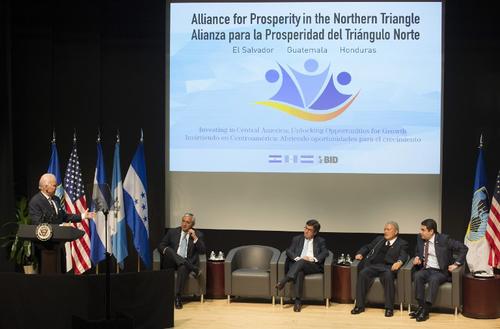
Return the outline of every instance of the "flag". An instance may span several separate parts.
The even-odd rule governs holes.
[[[121,175],[120,152],[120,144],[118,139],[115,145],[112,180],[111,195],[111,209],[108,218],[110,224],[110,228],[112,240],[112,252],[122,270],[124,267],[124,259],[128,256],[126,224],[123,197],[123,189]]]
[[[149,234],[147,194],[147,184],[143,142],[141,137],[141,141],[138,146],[125,178],[123,187],[124,191],[125,216],[127,224],[132,231],[133,237],[134,245],[145,265],[149,270],[152,266],[152,263],[149,244]]]
[[[471,214],[470,220],[464,242],[468,246],[469,250],[466,258],[471,272],[475,272],[484,271],[490,273],[491,269],[488,264],[488,257],[490,250],[489,245],[485,237],[488,219],[489,203],[489,198],[486,186],[486,173],[485,164],[483,156],[482,139],[481,135],[479,151],[476,167]]]
[[[499,206],[500,198],[500,169],[497,176],[494,192],[491,203],[486,233],[486,238],[490,245],[491,250],[489,255],[488,264],[493,267],[500,268],[500,204]]]
[[[107,223],[105,214],[109,209],[109,187],[106,183],[106,179],[105,172],[102,147],[99,136],[97,144],[97,159],[93,185],[91,209],[95,214],[95,219],[90,220],[91,244],[91,260],[96,265],[101,261],[105,259],[106,251],[111,252],[112,249],[109,229],[106,228]]]
[[[77,153],[76,139],[75,137],[72,151],[67,166],[64,179],[64,195],[66,212],[74,214],[81,214],[87,210],[87,206],[83,181],[79,163],[79,159]],[[67,263],[67,271],[74,269],[74,274],[81,274],[91,268],[90,251],[90,231],[88,219],[83,219],[79,223],[71,223],[72,226],[84,231],[86,234],[81,238],[66,244]],[[67,257],[71,254],[71,258]]]
[[[64,190],[62,185],[62,181],[60,168],[59,163],[58,153],[56,145],[55,138],[53,138],[51,148],[51,155],[47,172],[53,174],[56,178],[57,187],[55,193],[55,194],[63,203],[64,197]]]

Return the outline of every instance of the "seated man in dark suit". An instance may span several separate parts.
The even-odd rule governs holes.
[[[320,223],[316,220],[312,219],[307,221],[304,230],[304,234],[298,235],[293,238],[290,246],[286,251],[288,269],[285,276],[276,284],[276,288],[282,290],[288,281],[293,281],[295,285],[295,293],[294,312],[301,312],[301,299],[303,288],[303,282],[305,274],[322,273],[324,269],[323,267],[325,259],[329,253],[324,238],[317,235],[320,229]]]
[[[95,214],[92,212],[88,212],[88,209],[84,212],[80,214],[68,214],[62,206],[61,201],[55,194],[56,189],[57,187],[56,178],[53,174],[47,173],[42,175],[39,181],[39,188],[40,192],[34,195],[29,202],[29,214],[33,225],[43,223],[60,224],[64,222],[78,222],[85,218],[87,219],[94,218]]]
[[[182,218],[181,225],[176,228],[169,229],[167,233],[163,238],[158,247],[158,250],[163,257],[162,262],[162,268],[172,268],[177,270],[177,278],[175,288],[175,308],[182,309],[181,291],[182,292],[188,276],[191,272],[192,276],[198,277],[200,273],[199,268],[199,254],[205,253],[205,245],[203,239],[203,233],[199,230],[193,229],[195,223],[195,219],[194,215],[190,213],[186,213]]]
[[[351,314],[357,314],[362,313],[365,309],[365,300],[367,292],[373,282],[374,278],[379,277],[384,288],[385,302],[385,317],[392,317],[394,312],[393,310],[395,295],[395,290],[394,281],[397,272],[406,261],[408,257],[407,251],[408,243],[404,240],[398,237],[399,231],[399,225],[395,222],[389,220],[384,227],[384,235],[376,237],[371,243],[362,247],[356,254],[355,259],[362,260],[363,269],[359,273],[356,289],[356,306],[351,310]]]
[[[459,266],[464,265],[468,247],[461,242],[453,239],[444,234],[439,234],[437,230],[437,223],[432,219],[425,219],[421,224],[420,234],[417,238],[417,251],[414,259],[413,264],[420,267],[414,276],[415,288],[415,297],[419,304],[418,308],[415,312],[411,312],[410,316],[420,322],[429,319],[429,311],[436,297],[440,285],[445,282],[451,279],[450,272]],[[425,297],[425,284],[429,283],[429,294]],[[456,253],[456,258],[453,257]]]

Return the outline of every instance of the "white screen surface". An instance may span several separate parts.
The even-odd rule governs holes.
[[[441,2],[385,3],[267,3],[173,3],[170,8],[169,99],[169,138],[167,187],[169,198],[167,226],[177,226],[184,211],[194,212],[197,217],[197,226],[202,228],[300,231],[308,218],[318,218],[324,232],[381,232],[386,221],[398,221],[402,233],[416,233],[423,218],[435,218],[440,224],[441,186],[440,165],[441,143],[442,7]],[[281,40],[276,34],[265,37],[266,33],[300,31],[326,31],[322,40]],[[313,23],[267,24],[249,23],[252,13],[260,17],[311,17]],[[208,16],[224,21],[226,15],[231,24],[208,23]],[[205,32],[224,32],[224,40],[204,40],[218,35]],[[245,24],[234,24],[234,14],[248,19]],[[405,40],[395,38],[395,30],[407,32]],[[316,21],[318,13],[331,19],[329,23]],[[243,36],[250,31],[250,40],[236,40],[236,35]],[[329,31],[340,31],[341,36],[328,38]],[[262,39],[254,40],[254,31],[263,33]],[[373,16],[378,22],[358,22]],[[383,12],[386,21],[391,14],[394,21],[382,23]],[[358,37],[345,34],[354,31],[361,32]]]
[[[440,174],[442,27],[441,2],[363,3],[336,2],[330,3],[267,3],[172,3],[170,10],[170,157],[169,166],[172,171],[217,172],[348,173],[403,174]]]

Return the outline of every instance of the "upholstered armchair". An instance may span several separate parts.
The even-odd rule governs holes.
[[[370,304],[384,304],[385,300],[384,289],[382,284],[379,278],[375,278],[375,279],[366,296],[366,302]],[[394,301],[399,307],[401,312],[403,310],[403,305],[405,302],[405,278],[403,273],[403,269],[405,265],[403,265],[399,270],[394,281],[395,287],[395,297]],[[356,299],[356,291],[358,275],[360,270],[359,266],[361,262],[358,260],[354,260],[351,265],[351,295],[352,299]]]
[[[199,255],[199,265],[200,275],[196,278],[191,275],[189,275],[183,290],[182,295],[185,296],[199,296],[202,303],[203,303],[206,292],[207,263],[206,259],[206,255],[202,254],[203,255]],[[154,252],[153,270],[159,270],[163,268],[161,263],[159,253],[156,257]],[[175,281],[177,278],[177,272],[175,272]],[[157,253],[157,250],[154,251]]]
[[[227,255],[224,265],[225,285],[225,293],[228,299],[228,304],[231,300],[231,296],[237,296],[257,298],[272,298],[273,306],[275,302],[275,286],[277,282],[277,264],[280,253],[278,249],[272,247],[259,245],[248,245],[231,249]]]
[[[466,266],[460,266],[451,272],[451,282],[446,282],[440,285],[436,299],[432,307],[441,308],[453,309],[456,316],[459,310],[461,311],[462,303],[462,277]],[[418,303],[415,298],[415,286],[413,280],[413,275],[417,268],[413,264],[413,257],[403,268],[405,279],[405,302],[408,306],[408,312],[410,312],[412,305],[417,305]],[[426,295],[427,293],[428,286],[426,283]]]
[[[329,250],[329,254],[325,260],[324,265],[324,272],[322,273],[309,274],[304,276],[304,283],[302,300],[321,300],[325,302],[325,306],[329,307],[330,300],[332,295],[332,274],[333,254]],[[281,306],[283,303],[283,298],[294,298],[294,291],[293,282],[288,282],[283,289],[279,293]],[[283,251],[278,262],[278,279],[284,277],[286,274],[286,264],[287,258],[286,251]]]

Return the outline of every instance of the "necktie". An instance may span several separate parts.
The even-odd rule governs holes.
[[[52,198],[49,198],[48,200],[53,210],[56,215],[58,214],[57,208],[55,204],[55,203]]]
[[[188,257],[187,256],[187,247],[186,234],[187,233],[183,232],[181,234],[180,248],[179,251],[179,255],[184,258]]]
[[[308,247],[310,240],[306,239],[305,238],[303,249],[300,256],[301,258],[307,255]]]
[[[388,248],[390,245],[390,241],[386,241],[386,244],[385,244]]]
[[[429,241],[426,241],[424,245],[424,256],[423,267],[426,268],[427,263],[428,259],[429,247]]]

